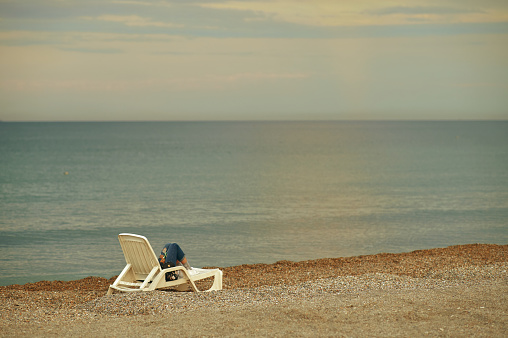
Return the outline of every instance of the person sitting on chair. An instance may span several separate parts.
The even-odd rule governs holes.
[[[159,257],[159,262],[162,269],[173,267],[178,265],[182,265],[188,270],[192,270],[192,268],[189,264],[187,259],[183,251],[177,243],[167,243],[163,248]],[[178,272],[167,272],[166,275],[166,281],[178,280]]]

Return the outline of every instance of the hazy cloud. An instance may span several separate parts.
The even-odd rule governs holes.
[[[411,15],[418,14],[416,15],[425,14],[455,14],[474,13],[478,13],[485,14],[486,12],[482,10],[476,10],[464,8],[441,7],[425,6],[417,6],[413,7],[405,6],[397,6],[393,7],[387,7],[370,10],[365,11],[366,14],[377,15],[407,14]]]
[[[163,22],[155,21],[150,18],[141,17],[137,15],[122,16],[118,15],[103,15],[96,17],[82,17],[82,19],[89,20],[94,20],[110,22],[119,23],[123,24],[127,26],[136,27],[167,27],[171,28],[182,27],[184,26],[180,24],[176,24],[168,22]]]
[[[120,81],[116,80],[112,81],[72,80],[0,80],[0,88],[5,90],[24,91],[71,91],[102,92],[106,91],[117,92],[144,90],[153,90],[157,91],[166,90],[177,91],[179,92],[200,89],[208,89],[219,90],[256,83],[292,80],[303,80],[309,78],[310,74],[286,73],[237,73],[239,74],[222,75],[206,75],[199,77],[186,77],[182,78],[178,77],[164,79],[159,78],[130,81],[126,80]]]
[[[230,1],[202,3],[202,7],[224,10],[232,10],[250,13],[263,14],[266,20],[274,20],[312,26],[351,26],[374,25],[397,25],[411,23],[416,18],[421,18],[426,15],[431,15],[433,20],[442,23],[465,22],[495,22],[508,20],[508,9],[499,3],[491,2],[482,3],[472,8],[468,7],[459,1],[451,3],[456,6],[438,6],[428,5],[427,1],[420,0],[413,2],[416,6],[404,6],[402,1],[400,6],[394,6],[384,7],[384,2],[376,1],[340,1],[319,0],[311,1],[277,0],[275,1]],[[255,21],[251,18],[246,18],[246,21]]]

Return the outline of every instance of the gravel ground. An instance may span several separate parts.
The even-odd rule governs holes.
[[[300,262],[296,263],[285,261],[272,264],[245,265],[223,268],[225,290],[202,294],[166,291],[138,294],[116,294],[105,297],[105,291],[112,280],[93,277],[71,282],[46,282],[0,287],[1,305],[0,332],[1,336],[48,335],[64,335],[82,336],[92,334],[100,336],[111,335],[166,335],[170,330],[184,336],[240,336],[251,335],[354,336],[435,335],[458,336],[508,336],[508,245],[466,245],[401,254],[387,254]]]
[[[123,294],[107,297],[102,297],[86,303],[81,308],[86,312],[113,315],[128,315],[169,313],[178,314],[204,308],[214,311],[232,308],[249,308],[253,306],[260,306],[269,307],[275,304],[291,302],[298,302],[302,300],[324,297],[331,295],[356,295],[362,292],[373,290],[422,290],[450,288],[462,286],[473,287],[492,285],[493,281],[508,284],[508,263],[500,263],[483,267],[476,266],[464,268],[460,268],[434,274],[437,278],[417,278],[380,273],[320,279],[292,285],[266,286],[255,288],[224,290],[218,292],[197,294],[176,292],[157,292],[149,294]]]

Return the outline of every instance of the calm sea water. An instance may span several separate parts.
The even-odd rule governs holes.
[[[297,261],[310,259],[405,251],[469,243],[508,243],[508,122],[173,122],[137,123],[0,123],[0,285],[55,279],[71,280],[91,275],[109,277],[119,273],[125,264],[117,236],[121,231],[146,235],[157,253],[166,242],[179,242],[193,266],[228,266],[246,263],[270,263],[284,259]]]

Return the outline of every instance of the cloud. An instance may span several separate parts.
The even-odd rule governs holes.
[[[245,80],[266,80],[289,79],[304,79],[310,77],[310,74],[300,73],[240,73],[229,76],[225,77],[226,81],[235,82]]]
[[[310,77],[310,74],[302,73],[259,73],[238,73],[226,75],[214,75],[192,76],[173,78],[157,78],[138,80],[63,80],[0,80],[0,88],[6,91],[19,91],[23,92],[46,91],[98,92],[127,92],[143,90],[158,91],[170,90],[173,91],[192,91],[197,89],[220,90],[253,84],[291,80],[304,80]]]
[[[51,46],[61,50],[77,51],[81,49],[84,52],[92,52],[107,53],[120,52],[128,48],[130,44],[138,43],[153,44],[164,44],[170,41],[180,41],[184,39],[168,34],[138,34],[87,32],[77,32],[73,31],[65,32],[41,31],[0,31],[0,46],[29,46],[33,45],[46,46]]]
[[[80,53],[89,53],[110,54],[116,54],[125,52],[121,49],[115,48],[81,48],[63,47],[58,48],[63,51],[77,52]]]
[[[491,87],[491,88],[500,87],[498,88],[506,87],[506,85],[497,83],[491,83],[480,82],[476,83],[461,83],[451,84],[451,87],[466,88],[480,88]]]
[[[126,5],[146,6],[153,6],[157,5],[162,6],[171,6],[167,3],[163,2],[159,2],[141,1],[118,0],[114,1],[116,0],[112,1],[113,4]]]
[[[167,22],[154,21],[150,18],[141,17],[137,15],[130,15],[126,16],[116,15],[103,15],[96,17],[82,17],[82,19],[89,20],[95,20],[109,22],[119,23],[127,26],[134,27],[157,27],[180,28],[184,25]]]
[[[476,23],[483,22],[508,22],[508,8],[495,2],[478,3],[477,8],[470,8],[460,2],[448,1],[449,6],[434,6],[428,5],[428,1],[420,0],[414,1],[415,6],[397,6],[396,2],[392,2],[392,6],[383,6],[384,2],[370,0],[364,1],[316,0],[312,1],[302,0],[298,1],[292,0],[258,1],[231,1],[201,3],[201,7],[219,10],[240,11],[244,12],[246,22],[250,22],[263,19],[312,26],[362,26],[411,24],[418,20],[424,19],[429,22],[444,24],[470,22]],[[252,14],[257,14],[253,19]]]
[[[481,2],[452,0],[412,0],[410,6],[399,0],[384,2],[369,0],[356,1],[336,0],[230,0],[156,0],[152,1],[130,0],[75,0],[71,1],[39,0],[7,1],[0,0],[0,31],[32,31],[116,33],[133,35],[140,34],[177,34],[187,37],[247,38],[343,38],[420,35],[435,34],[440,31],[449,34],[469,34],[474,31],[480,34],[505,33],[508,29],[508,5],[494,0],[485,0]]]
[[[370,16],[380,18],[375,20],[381,20],[395,24],[428,23],[444,24],[457,23],[476,23],[504,21],[508,18],[506,12],[500,12],[494,15],[485,10],[479,8],[475,9],[464,7],[428,6],[391,6],[383,7],[366,10],[363,14]]]
[[[373,10],[369,10],[365,11],[366,14],[373,15],[384,15],[401,14],[410,15],[433,14],[455,14],[474,13],[478,13],[485,14],[485,11],[481,10],[476,10],[461,8],[444,7],[422,6],[416,6],[412,7],[406,6],[395,6],[393,7],[388,7],[378,8]]]

